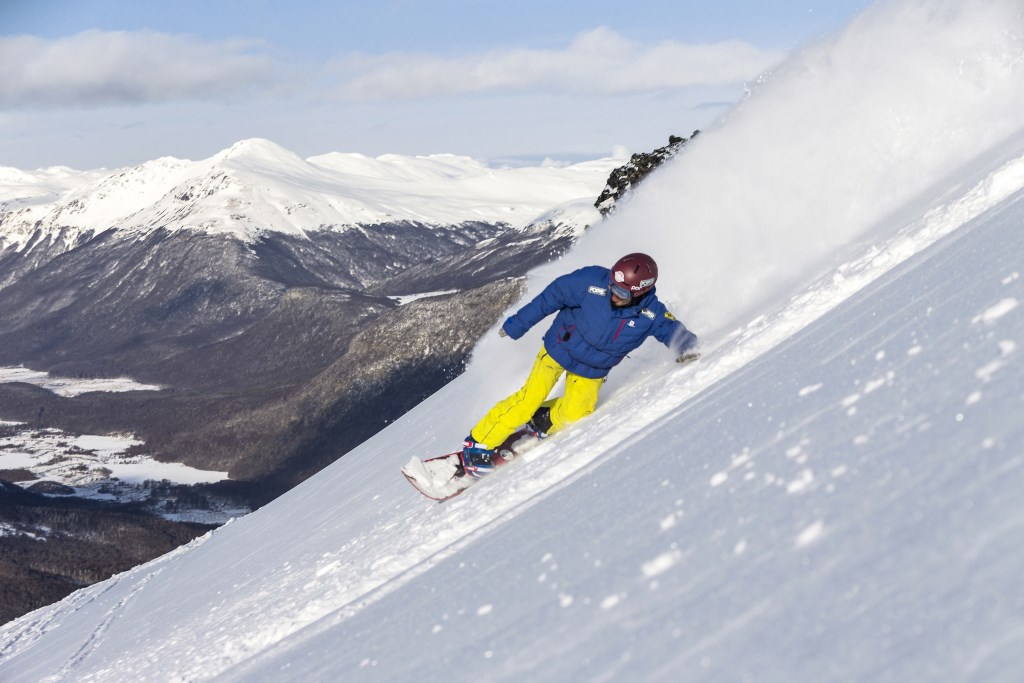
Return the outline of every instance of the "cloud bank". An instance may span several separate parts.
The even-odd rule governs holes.
[[[608,28],[601,27],[580,35],[564,49],[545,50],[512,48],[450,58],[437,57],[427,54],[393,53],[378,56],[356,55],[339,58],[332,66],[343,79],[337,93],[344,99],[354,101],[413,99],[492,92],[527,91],[547,91],[606,95],[683,88],[693,86],[735,84],[750,80],[782,59],[783,53],[761,49],[741,41],[727,41],[711,44],[687,44],[670,41],[647,45],[628,40]]]
[[[606,95],[674,90],[690,87],[733,85],[749,81],[784,58],[782,53],[764,50],[739,40],[699,45],[667,41],[649,45],[627,40],[609,28],[601,27],[581,34],[564,48],[543,50],[512,47],[454,57],[396,52],[379,55],[354,54],[342,56],[316,69],[320,76],[299,81],[329,88],[343,101],[362,102],[423,99],[493,93],[544,93]],[[0,107],[7,109],[79,107],[145,104],[189,100],[221,100],[280,84],[289,67],[272,59],[259,41],[204,41],[188,36],[146,31],[130,32],[91,30],[53,41],[33,36],[0,37]]]
[[[66,38],[47,40],[31,36],[0,37],[0,108],[87,106],[148,103],[192,99],[222,98],[256,86],[267,85],[278,77],[277,68],[269,58],[258,53],[256,41],[202,42],[193,38],[147,31],[131,32],[89,30]]]

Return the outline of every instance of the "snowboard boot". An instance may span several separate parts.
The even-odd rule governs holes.
[[[526,427],[535,437],[542,439],[546,437],[552,426],[549,407],[540,407],[534,414],[531,419],[527,422]]]
[[[496,467],[492,459],[495,450],[489,448],[484,444],[476,442],[470,433],[465,439],[461,455],[461,463],[466,474],[474,478],[480,478],[492,473]]]

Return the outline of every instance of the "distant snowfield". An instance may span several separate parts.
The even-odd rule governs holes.
[[[36,478],[19,482],[24,488],[45,480],[73,488],[75,496],[124,502],[143,501],[150,497],[146,482],[169,482],[173,484],[190,485],[228,480],[228,472],[202,470],[179,463],[161,462],[143,454],[126,454],[128,450],[143,443],[129,435],[71,435],[55,429],[32,429],[21,423],[0,420],[0,424],[18,428],[14,436],[0,439],[0,470],[28,470]],[[0,368],[0,382],[20,382],[32,384],[65,397],[73,397],[90,392],[159,391],[161,386],[138,383],[129,378],[93,379],[60,378],[20,366]],[[249,510],[219,507],[214,510],[175,511],[161,515],[170,519],[208,523],[222,523]]]
[[[53,377],[49,373],[30,370],[22,366],[15,367],[0,367],[0,383],[8,383],[19,382],[32,384],[41,387],[61,396],[71,397],[94,391],[103,392],[158,391],[164,388],[158,385],[148,385],[136,382],[130,378],[86,379]]]
[[[394,301],[400,306],[422,299],[450,295],[455,293],[459,290],[445,290],[439,291],[421,293],[409,295],[391,296],[389,298]]]
[[[127,450],[143,443],[130,436],[106,435],[70,435],[55,429],[33,430],[23,426],[14,437],[0,439],[0,470],[27,470],[37,478],[19,483],[26,487],[41,481],[49,481],[72,487],[77,496],[126,502],[145,499],[150,494],[143,488],[143,483],[167,481],[176,484],[211,483],[228,479],[228,472],[200,470],[180,463],[164,463],[142,454],[125,455]],[[0,383],[22,382],[35,385],[64,397],[73,397],[90,392],[160,391],[162,386],[142,384],[129,378],[89,379],[61,378],[20,366],[16,367],[0,367]],[[219,524],[248,510],[174,512],[170,517]],[[0,422],[10,426],[18,426],[18,422]]]
[[[163,463],[143,455],[125,455],[126,450],[143,443],[129,436],[105,435],[71,435],[55,429],[27,430],[23,433],[7,438],[0,438],[0,469],[29,469],[41,480],[53,481],[82,489],[80,493],[88,493],[92,485],[107,483],[112,477],[129,484],[140,484],[147,480],[159,481],[164,479],[181,484],[209,483],[228,479],[227,472],[201,470],[178,463]],[[20,424],[7,422],[8,426]]]
[[[147,480],[168,480],[175,483],[186,484],[209,483],[228,479],[228,472],[202,470],[177,463],[164,463],[145,456],[123,456],[126,449],[143,443],[128,437],[85,435],[72,438],[72,446],[82,450],[95,452],[98,462],[111,471],[111,476],[129,483],[139,484]]]
[[[236,516],[247,513],[248,509],[230,508],[215,500],[211,501],[211,509],[183,509],[163,510],[162,499],[152,500],[150,488],[153,484],[166,481],[175,484],[189,485],[221,481],[229,479],[227,472],[201,470],[178,463],[160,462],[145,454],[126,452],[143,443],[129,435],[71,435],[56,429],[33,429],[18,422],[1,422],[6,426],[15,428],[12,436],[0,437],[0,470],[28,470],[36,479],[17,482],[26,488],[41,481],[54,482],[72,488],[77,497],[123,502],[147,502],[154,513],[175,521],[193,521],[205,523],[223,523]]]

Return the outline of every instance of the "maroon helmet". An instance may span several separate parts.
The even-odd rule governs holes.
[[[657,265],[653,258],[643,253],[632,253],[621,258],[612,266],[609,278],[609,286],[611,293],[620,299],[630,299],[642,296],[653,288],[658,278],[658,270]]]

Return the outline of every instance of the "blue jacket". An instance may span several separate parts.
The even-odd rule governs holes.
[[[613,306],[608,288],[610,269],[599,266],[589,266],[556,278],[540,294],[504,322],[503,329],[512,339],[519,339],[533,326],[552,313],[559,312],[543,339],[545,348],[552,358],[568,371],[587,378],[602,378],[630,352],[639,347],[649,336],[653,336],[679,354],[695,346],[698,338],[675,318],[657,298],[653,288],[630,306],[619,308]]]

